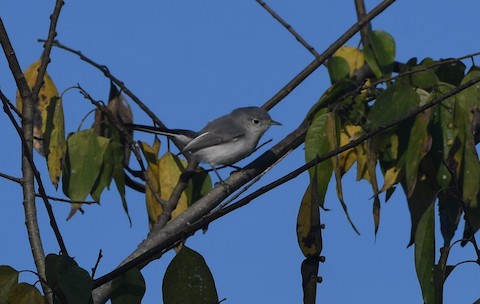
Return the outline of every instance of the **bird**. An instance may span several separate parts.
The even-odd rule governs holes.
[[[163,135],[176,138],[180,145],[181,153],[187,152],[191,154],[192,160],[205,163],[211,166],[221,182],[223,181],[215,168],[220,165],[229,166],[247,157],[255,151],[259,141],[266,131],[273,125],[281,125],[281,123],[274,121],[266,110],[262,108],[254,106],[237,108],[230,113],[220,117],[210,122],[198,132],[182,129],[168,129],[136,124],[131,124],[130,127],[134,130]]]

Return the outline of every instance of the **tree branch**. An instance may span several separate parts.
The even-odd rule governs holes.
[[[166,248],[171,248],[174,244],[206,226],[213,221],[237,209],[246,205],[263,194],[293,179],[309,169],[330,158],[354,147],[396,125],[438,104],[444,100],[477,83],[480,82],[480,77],[467,82],[436,99],[431,101],[398,119],[375,129],[369,133],[362,136],[339,148],[322,155],[275,181],[261,188],[235,203],[217,211],[204,215],[194,222],[188,221],[184,218],[190,218],[193,208],[197,205],[203,205],[211,199],[205,197],[198,201],[183,213],[173,220],[161,231],[157,239],[158,243],[153,247],[135,258],[119,267],[110,273],[94,281],[94,287],[99,286],[114,278],[124,272],[134,267],[138,267],[156,258],[164,252]],[[258,158],[246,167],[240,172],[233,173],[226,181],[230,185],[237,185],[240,180],[251,180],[250,174],[254,175],[260,170],[266,168],[265,163],[272,163],[276,156],[280,155],[286,150],[295,148],[304,141],[301,139],[294,143],[292,139],[304,137],[309,125],[309,121],[304,121],[301,125],[284,140]],[[216,192],[223,187],[216,187],[209,194],[217,196],[221,194]]]
[[[53,46],[60,48],[76,55],[82,60],[86,62],[99,70],[109,79],[118,86],[126,95],[130,97],[132,101],[136,103],[152,120],[155,124],[162,128],[167,128],[163,123],[143,102],[131,91],[127,88],[125,84],[113,75],[105,65],[101,65],[89,58],[84,55],[79,51],[66,46],[57,41],[54,41]],[[181,143],[175,138],[171,138],[171,139],[177,147],[181,147]],[[188,153],[184,153],[185,159],[189,160],[190,156]],[[39,39],[38,42],[43,42],[46,40]]]
[[[78,85],[77,87],[82,95],[88,100],[97,108],[107,117],[109,122],[114,126],[129,147],[134,154],[141,168],[142,177],[145,181],[147,185],[152,191],[152,193],[159,204],[164,208],[165,204],[158,193],[154,190],[153,184],[146,171],[146,169],[142,161],[138,146],[133,141],[132,135],[128,132],[122,124],[108,108],[101,102],[93,99],[82,87]]]
[[[299,34],[295,31],[293,27],[289,24],[282,18],[269,6],[263,1],[259,0],[255,1],[260,4],[267,12],[271,14],[274,19],[275,19],[291,33],[299,43],[303,46],[311,53],[316,57],[320,57],[317,51]]]
[[[381,13],[388,7],[396,1],[394,0],[384,0],[362,19],[359,20],[352,26],[338,39],[325,50],[321,55],[317,57],[303,70],[268,101],[262,106],[268,110],[272,108],[277,104],[291,92],[312,73],[320,66],[354,35],[359,31],[374,18]]]
[[[147,237],[121,264],[117,269],[95,281],[93,295],[95,303],[103,303],[108,299],[110,290],[110,284],[105,284],[116,275],[118,275],[131,268],[139,265],[143,263],[151,250],[155,248],[164,248],[171,238],[181,231],[207,214],[217,206],[232,192],[236,190],[262,172],[282,156],[294,149],[304,142],[304,137],[308,126],[308,122],[304,122],[300,127],[271,149],[240,171],[232,174],[225,182],[230,187],[228,193],[223,186],[218,186],[214,188],[206,195],[173,220],[172,220],[159,231],[153,230]],[[341,46],[366,24],[392,4],[396,0],[385,0],[375,8],[361,20],[357,22],[344,34],[321,55],[317,58],[264,105],[264,108],[270,109],[286,96],[317,68]],[[157,249],[157,254],[162,251]]]
[[[358,20],[362,20],[365,16],[366,14],[366,10],[364,0],[354,0],[355,5],[356,9],[357,17]],[[371,29],[371,25],[369,23],[367,26],[363,27],[360,31],[361,39],[364,50],[370,43],[369,42],[369,33]]]
[[[3,49],[13,76],[18,87],[23,104],[22,111],[22,123],[23,133],[19,128],[8,107],[8,103],[4,103],[6,99],[2,92],[2,101],[4,105],[4,109],[10,119],[16,126],[17,131],[22,141],[22,165],[23,179],[22,183],[23,195],[23,202],[25,213],[27,230],[34,260],[41,283],[45,298],[47,302],[53,303],[53,299],[50,287],[45,284],[45,256],[39,229],[35,201],[34,180],[36,176],[38,182],[41,194],[45,194],[38,171],[36,169],[33,162],[33,120],[35,108],[35,102],[43,82],[43,78],[49,61],[49,56],[52,42],[56,33],[55,29],[63,2],[58,0],[51,16],[51,20],[47,44],[41,57],[41,62],[36,83],[33,89],[33,95],[28,85],[22,72],[4,25],[0,17],[0,43]],[[50,222],[58,241],[60,247],[64,254],[67,254],[66,248],[64,244],[50,206],[47,199],[43,197],[50,218]]]

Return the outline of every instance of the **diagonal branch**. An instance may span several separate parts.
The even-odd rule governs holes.
[[[299,33],[295,31],[295,29],[282,18],[269,6],[263,1],[259,0],[255,1],[260,4],[267,12],[271,14],[274,19],[275,19],[291,33],[299,43],[303,45],[306,49],[316,57],[320,56],[319,55],[318,53],[314,48],[314,47],[309,44]]]
[[[24,152],[25,156],[30,167],[33,175],[38,184],[39,191],[39,195],[33,192],[33,197],[40,196],[43,201],[49,217],[51,226],[53,230],[57,240],[59,247],[63,254],[68,255],[68,253],[54,215],[52,207],[49,201],[49,197],[46,193],[40,174],[36,167],[31,153]],[[10,109],[9,105],[11,104],[0,89],[0,99],[2,102],[4,111],[10,120],[12,124],[16,130],[21,140],[23,149],[27,151],[28,145],[26,139],[22,133],[22,128],[18,124],[15,119]],[[21,182],[22,186],[25,187],[26,180],[24,176]],[[35,209],[35,218],[36,216],[36,207]]]
[[[83,53],[79,51],[62,44],[58,41],[54,41],[53,46],[57,47],[64,50],[74,54],[78,56],[82,60],[86,62],[102,72],[105,76],[118,86],[125,94],[131,98],[131,100],[139,106],[141,110],[145,112],[152,120],[155,124],[162,128],[167,128],[163,123],[143,102],[120,80],[113,75],[105,65],[99,64],[83,54]],[[173,138],[171,139],[177,147],[180,147],[180,144],[177,139]],[[188,160],[191,156],[187,153],[183,154]],[[38,42],[45,42],[45,40],[39,39]]]
[[[41,56],[41,62],[38,71],[37,78],[35,84],[32,89],[32,99],[37,100],[40,90],[43,85],[43,81],[46,71],[47,67],[50,62],[50,55],[54,40],[57,35],[56,28],[61,9],[64,4],[64,0],[57,0],[54,10],[50,17],[50,24],[49,28],[48,37],[44,45],[44,50]]]
[[[305,133],[308,127],[308,122],[302,124],[300,127],[271,149],[262,155],[242,170],[234,173],[225,181],[230,186],[228,193],[223,186],[218,186],[213,189],[205,196],[191,206],[184,212],[174,219],[170,221],[159,231],[153,230],[147,237],[121,264],[117,269],[95,281],[93,295],[95,303],[103,303],[108,299],[110,291],[110,284],[106,284],[113,278],[130,269],[143,263],[148,255],[148,251],[158,248],[163,247],[170,238],[180,231],[184,231],[186,227],[197,221],[207,214],[217,206],[232,192],[236,190],[262,172],[277,160],[287,153],[295,149],[304,142]],[[342,45],[356,33],[366,24],[392,4],[396,0],[386,0],[382,2],[361,20],[357,22],[321,55],[317,58],[264,105],[265,109],[270,109],[286,96],[305,79]]]
[[[111,273],[99,278],[94,282],[94,286],[98,286],[102,284],[129,269],[136,267],[154,259],[178,242],[204,227],[215,220],[235,210],[248,204],[256,198],[273,189],[293,179],[321,162],[352,148],[360,144],[386,130],[438,104],[444,100],[453,96],[473,85],[480,82],[480,77],[471,80],[439,97],[408,113],[402,117],[377,128],[345,145],[318,157],[295,170],[269,184],[257,190],[233,204],[203,216],[194,222],[188,222],[183,225],[187,228],[175,230],[172,235],[168,235],[160,240],[158,244],[136,258],[125,264],[119,267]],[[291,148],[288,142],[287,138],[297,138],[305,135],[309,125],[309,121],[305,121],[285,139],[242,170],[242,172],[234,173],[227,181],[238,180],[238,175],[249,174],[248,171],[257,170],[265,166],[263,159],[270,159],[275,155]],[[180,215],[171,222],[172,223],[177,221],[188,213],[191,208],[198,204],[204,203],[205,199],[201,199]],[[170,228],[170,224],[164,227],[166,229]]]
[[[357,19],[360,20],[364,18],[366,14],[366,10],[364,0],[354,0],[355,6],[356,7]],[[369,41],[369,33],[371,29],[371,25],[369,23],[368,25],[362,28],[360,32],[362,44],[364,49],[370,44]]]
[[[35,107],[35,102],[41,87],[43,84],[43,79],[49,59],[51,44],[56,34],[56,26],[61,9],[63,5],[63,1],[57,0],[54,10],[50,18],[51,20],[49,31],[48,40],[41,58],[41,65],[38,71],[38,77],[32,93],[25,79],[5,28],[2,20],[0,18],[0,43],[3,49],[11,71],[20,93],[23,102],[22,113],[22,128],[20,130],[6,102],[2,93],[2,100],[5,111],[17,130],[22,141],[22,163],[23,181],[22,185],[23,193],[23,204],[25,212],[27,230],[34,260],[41,282],[42,288],[44,292],[46,301],[50,303],[53,302],[50,287],[44,283],[46,270],[45,261],[45,256],[38,223],[35,201],[35,178],[37,178],[41,194],[45,194],[41,181],[40,176],[33,163],[33,122]],[[47,198],[43,197],[50,218],[50,222],[58,241],[60,247],[63,253],[67,255],[67,252]]]
[[[304,80],[319,67],[339,49],[343,45],[374,18],[381,13],[388,7],[396,1],[394,0],[384,0],[363,18],[359,20],[352,26],[339,38],[324,51],[321,55],[317,57],[295,77],[267,102],[262,106],[268,110],[272,108],[288,95]]]

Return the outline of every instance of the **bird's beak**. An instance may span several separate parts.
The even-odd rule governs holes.
[[[270,120],[270,125],[275,125],[282,126],[282,124],[273,120],[271,122]]]

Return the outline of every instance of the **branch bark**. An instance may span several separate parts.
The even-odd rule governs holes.
[[[35,202],[36,193],[35,188],[35,179],[36,175],[40,186],[41,181],[33,163],[33,122],[35,107],[35,102],[38,97],[38,94],[43,84],[43,80],[50,57],[49,57],[53,41],[56,34],[56,26],[63,2],[62,0],[57,0],[53,13],[50,17],[51,21],[49,29],[48,39],[41,57],[41,62],[36,82],[32,92],[26,81],[14,51],[2,20],[0,19],[0,43],[3,49],[13,76],[19,90],[23,105],[22,110],[22,126],[23,134],[19,134],[22,139],[22,175],[23,203],[26,221],[27,231],[31,247],[34,260],[41,283],[45,298],[48,303],[53,303],[53,298],[50,287],[45,284],[45,257],[37,218],[37,214]],[[48,209],[49,204],[47,199],[45,199],[50,218],[51,223],[62,251],[67,254],[64,244],[55,221],[51,207]],[[45,194],[43,187],[40,193]]]
[[[43,283],[45,280],[45,256],[41,239],[36,210],[35,201],[34,174],[27,155],[32,155],[33,151],[33,126],[34,104],[31,92],[24,77],[12,46],[9,39],[5,28],[3,22],[0,17],[0,41],[14,78],[20,93],[23,103],[22,118],[23,134],[21,135],[25,141],[25,145],[22,145],[22,171],[23,175],[22,179],[23,199],[23,203],[25,215],[25,222],[29,240],[34,260],[38,274],[42,282],[42,287],[45,294],[51,293],[50,287]]]
[[[122,262],[120,267],[113,271],[118,274],[122,273],[129,267],[135,267],[143,262],[138,263],[134,266],[128,263],[151,250],[166,244],[170,238],[190,225],[200,219],[221,203],[230,193],[238,189],[271,165],[277,160],[287,153],[296,148],[303,143],[308,123],[304,123],[296,130],[289,135],[274,147],[262,155],[242,170],[233,174],[225,181],[231,191],[227,191],[223,186],[216,187],[205,196],[194,204],[183,213],[169,222],[158,232],[155,228],[140,245]],[[392,4],[396,0],[385,0],[376,7],[363,19],[358,21],[322,54],[318,57],[264,105],[264,108],[269,109],[277,104],[314,71],[320,66],[339,48],[345,43],[366,24]],[[94,281],[93,299],[95,303],[103,303],[107,301],[110,293],[110,281],[113,277],[110,273]]]

